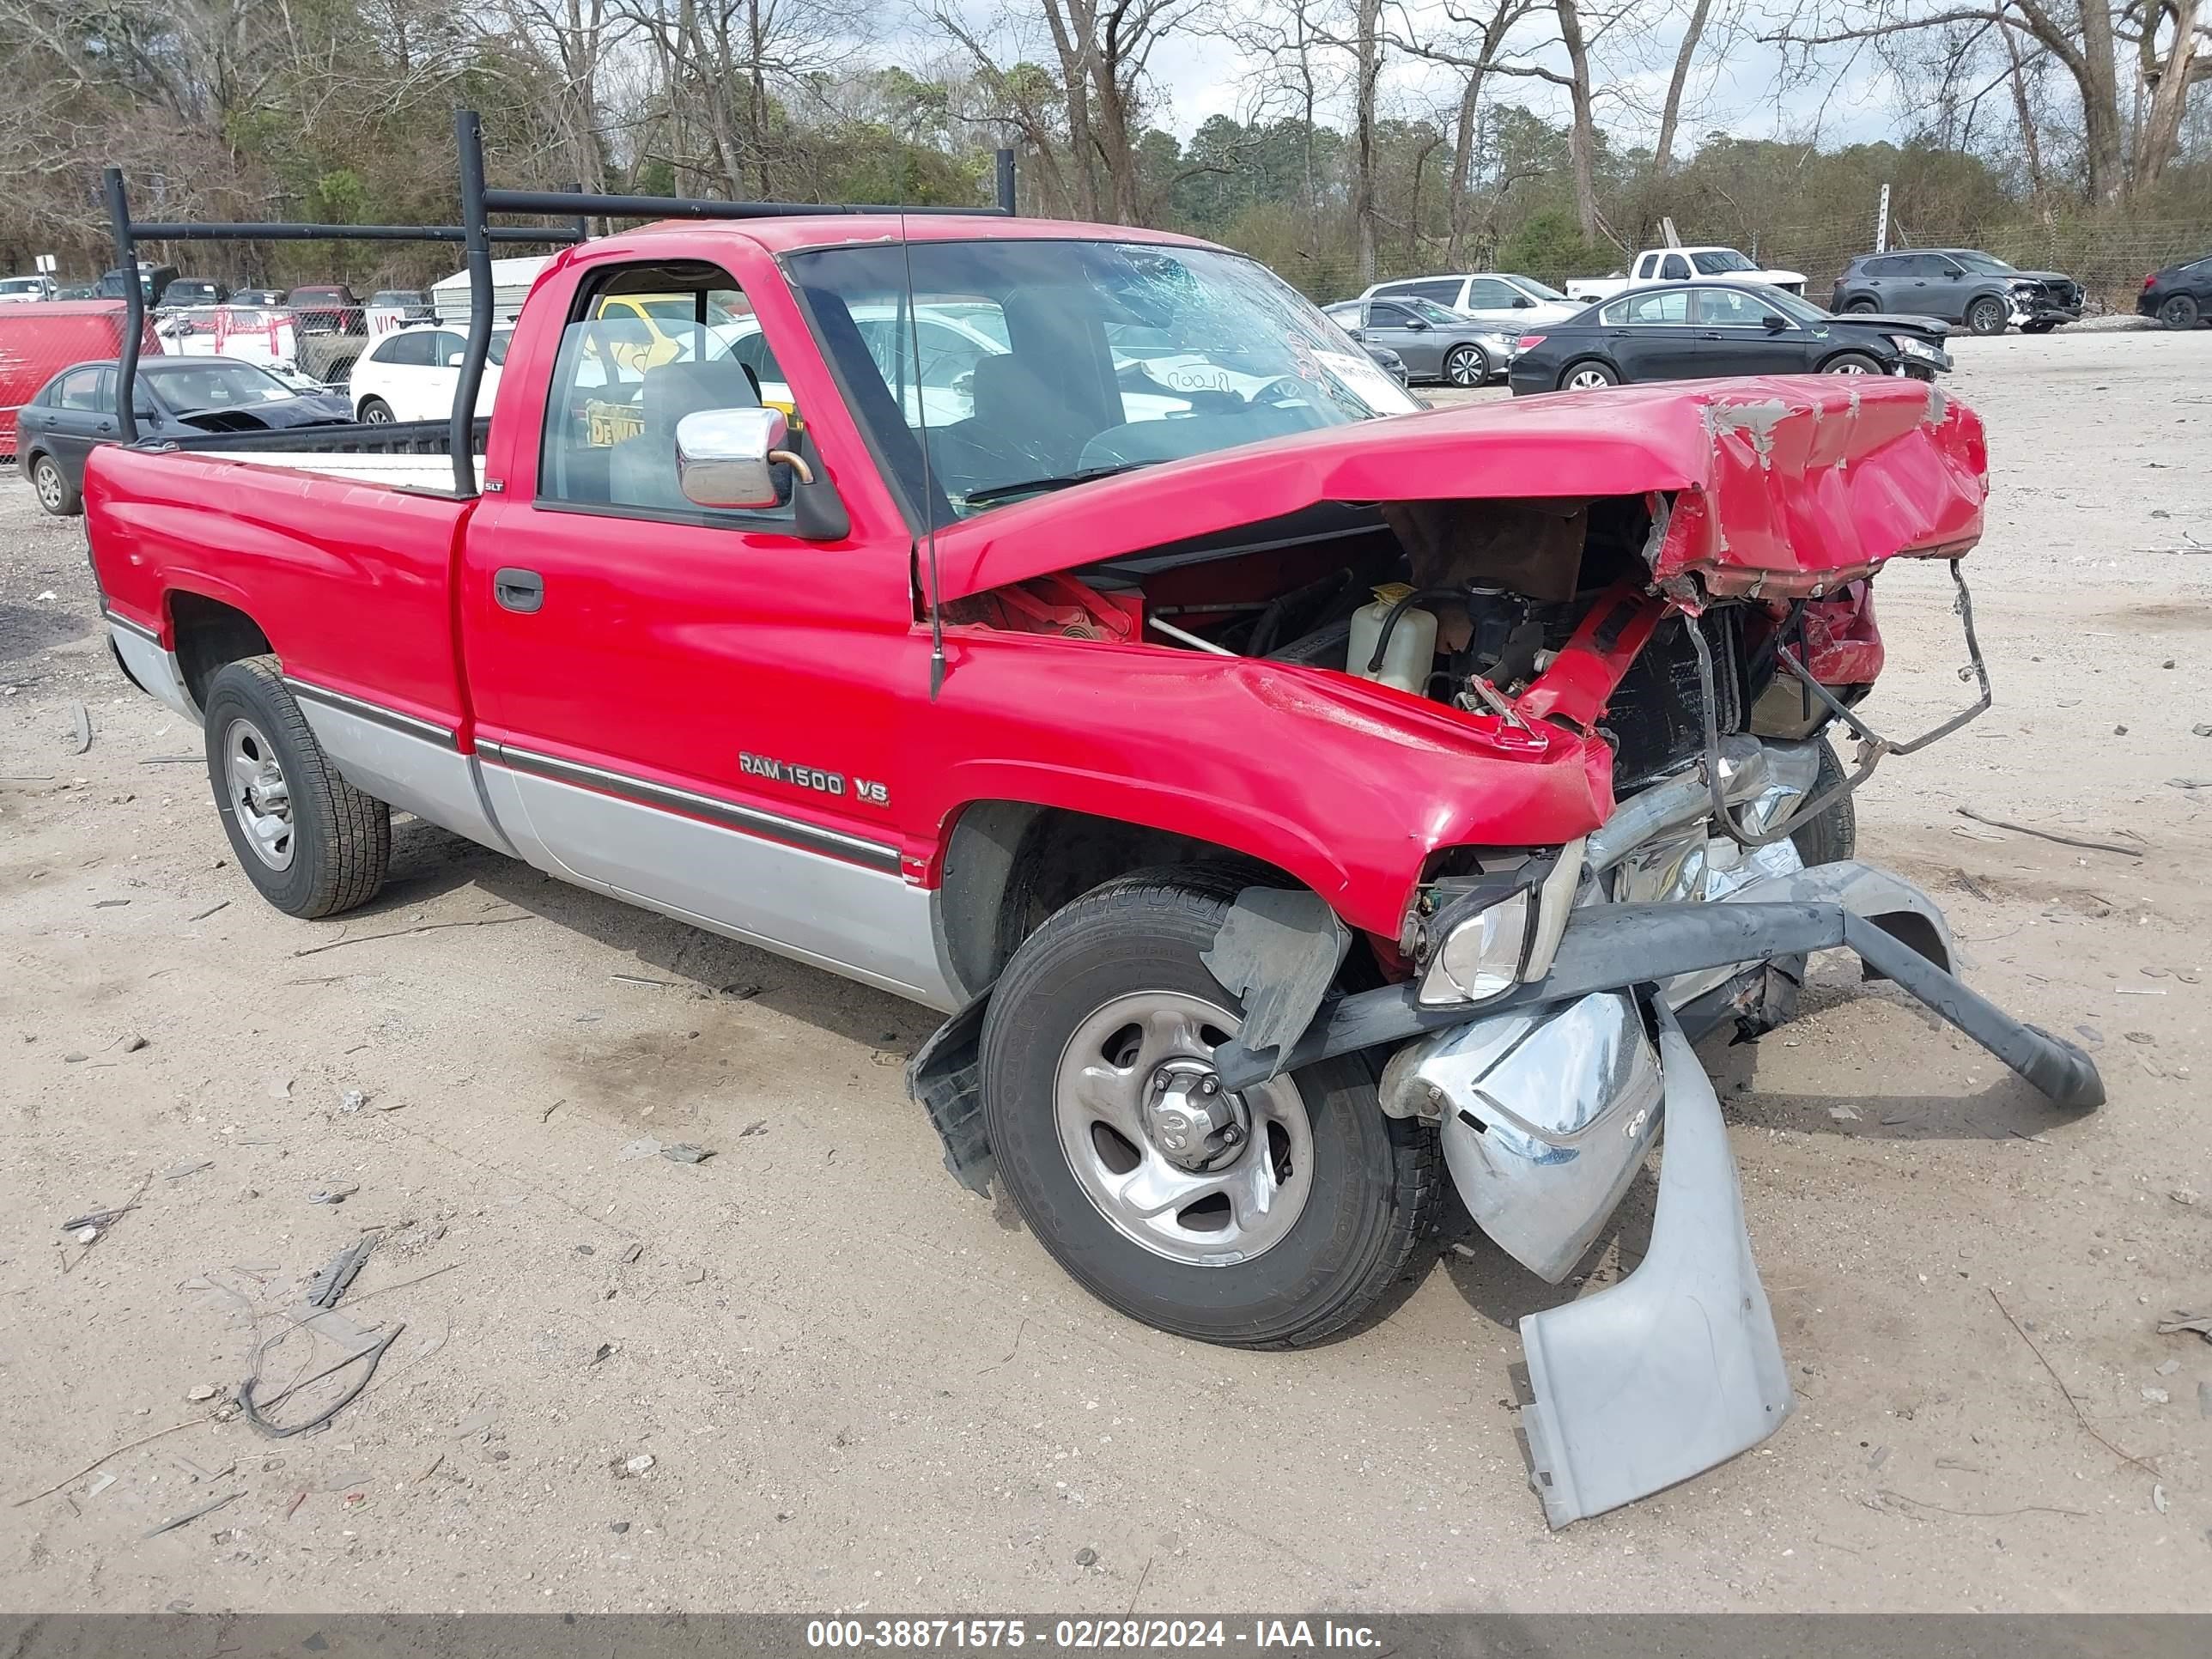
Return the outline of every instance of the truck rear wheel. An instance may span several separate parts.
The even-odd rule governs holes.
[[[1055,914],[1015,954],[989,1006],[981,1038],[981,1088],[988,1133],[1005,1189],[1040,1242],[1081,1285],[1123,1313],[1173,1334],[1239,1346],[1286,1346],[1316,1341],[1359,1316],[1399,1273],[1442,1190],[1437,1139],[1425,1127],[1381,1112],[1370,1068],[1355,1056],[1321,1062],[1236,1096],[1219,1091],[1211,1057],[1239,1028],[1241,1008],[1200,962],[1246,878],[1218,867],[1143,872],[1097,889]]]
[[[289,915],[320,918],[356,908],[374,896],[385,878],[390,852],[389,808],[350,786],[325,756],[283,681],[276,658],[260,656],[228,664],[214,674],[204,704],[206,755],[214,795],[239,866],[266,901]]]

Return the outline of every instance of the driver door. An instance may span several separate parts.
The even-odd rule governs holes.
[[[1718,374],[1797,373],[1806,368],[1807,333],[1778,311],[1742,290],[1723,288],[1698,288],[1692,292],[1699,337],[1710,355],[1705,373]]]
[[[1367,339],[1396,352],[1405,362],[1411,375],[1423,379],[1440,378],[1443,350],[1436,331],[1405,307],[1392,301],[1377,301],[1369,303],[1364,330]]]

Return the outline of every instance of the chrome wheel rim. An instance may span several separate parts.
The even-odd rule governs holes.
[[[380,402],[372,401],[363,412],[363,419],[366,423],[392,423],[393,417],[388,407]]]
[[[264,866],[276,871],[289,869],[295,854],[293,816],[288,786],[272,744],[254,722],[240,718],[229,723],[223,739],[224,782],[228,799],[251,850]]]
[[[1054,1079],[1054,1118],[1060,1145],[1079,1187],[1099,1213],[1120,1235],[1156,1255],[1189,1265],[1216,1267],[1250,1261],[1279,1243],[1295,1224],[1310,1194],[1313,1153],[1311,1127],[1301,1093],[1287,1075],[1235,1096],[1219,1089],[1212,1056],[1238,1029],[1238,1018],[1213,1003],[1181,993],[1150,990],[1115,998],[1082,1021],[1064,1048]]]
[[[1993,305],[1984,303],[1975,307],[1969,314],[1969,325],[1974,331],[1985,334],[1996,332],[2003,319],[2002,312]]]
[[[1464,387],[1479,386],[1486,376],[1486,365],[1479,351],[1472,347],[1462,346],[1454,349],[1447,357],[1445,368],[1448,377],[1455,386]]]
[[[1605,387],[1609,382],[1602,371],[1589,367],[1577,371],[1568,378],[1567,389],[1585,391]]]
[[[58,466],[50,460],[43,459],[34,470],[34,482],[37,493],[42,506],[51,512],[58,512],[64,498],[63,482]]]
[[[1863,375],[1870,372],[1868,365],[1861,362],[1844,362],[1831,366],[1827,372],[1838,374]]]

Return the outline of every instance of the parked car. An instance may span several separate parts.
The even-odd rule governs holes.
[[[135,410],[141,439],[345,423],[350,416],[344,398],[321,392],[302,394],[253,363],[216,357],[161,358],[142,363],[136,378]],[[118,442],[116,361],[111,360],[76,363],[57,374],[20,413],[20,461],[44,510],[60,517],[82,512],[85,459],[95,447]]]
[[[380,290],[372,293],[366,304],[369,309],[398,312],[404,322],[436,321],[435,312],[425,295],[421,290]]]
[[[460,331],[432,324],[405,325],[385,335],[355,362],[347,388],[359,420],[368,424],[447,419],[453,407],[466,341]],[[500,328],[492,333],[489,360],[483,374],[477,412],[489,413],[513,331]]]
[[[1519,331],[1476,321],[1443,306],[1416,296],[1348,301],[1325,307],[1325,312],[1357,340],[1388,347],[1404,361],[1413,380],[1444,383],[1461,387],[1477,387],[1504,371],[1514,355]]]
[[[120,300],[57,301],[50,303],[0,306],[0,455],[16,453],[18,415],[62,366],[90,358],[116,356],[125,337],[126,313]],[[142,352],[159,353],[162,346],[149,318],[142,337]]]
[[[56,297],[56,284],[51,276],[42,274],[0,277],[0,303],[48,301]]]
[[[1516,274],[1480,272],[1392,280],[1370,285],[1358,298],[1417,298],[1449,308],[1462,315],[1516,328],[1530,324],[1562,319],[1579,308],[1557,290],[1533,278]]]
[[[368,331],[363,307],[350,289],[342,284],[300,286],[290,290],[286,302],[294,312],[300,333],[365,335]]]
[[[1587,309],[1571,321],[1522,337],[1509,377],[1517,396],[1658,380],[1730,375],[1790,374],[1896,374],[1929,380],[1952,366],[1945,344],[1947,325],[1923,317],[1863,315],[1839,319],[1804,300],[1764,285],[1692,282],[1640,289]]]
[[[226,284],[214,280],[178,277],[168,283],[160,301],[164,307],[211,307],[228,302],[232,292]]]
[[[1582,1261],[1666,1124],[1651,1254],[1617,1285],[1527,1318],[1534,1485],[1554,1525],[1670,1486],[1770,1436],[1793,1407],[1790,1373],[1755,1268],[1722,1110],[1690,1038],[1784,1019],[1806,952],[1841,945],[2072,1109],[2103,1099],[2093,1061],[1965,988],[1933,900],[1853,856],[1847,781],[1824,732],[1879,663],[1869,575],[1899,557],[1959,562],[1981,534],[1986,444],[1972,411],[1903,380],[1627,389],[1595,420],[1574,400],[1382,419],[1412,402],[1285,285],[1240,255],[1168,234],[950,215],[909,222],[861,213],[661,225],[564,251],[524,305],[483,447],[483,490],[419,489],[422,431],[271,442],[216,435],[93,453],[87,529],[105,617],[125,672],[204,731],[210,781],[238,873],[288,916],[331,917],[376,896],[398,808],[569,879],[945,1012],[908,1073],[961,1180],[1009,1199],[1033,1239],[1111,1307],[1182,1337],[1253,1346],[1317,1341],[1346,1330],[1401,1276],[1449,1178],[1499,1248],[1555,1283]],[[805,410],[796,429],[708,330],[650,367],[594,351],[605,296],[742,292]],[[938,303],[999,307],[970,363],[963,418],[926,424],[911,325]],[[1159,362],[1215,363],[1217,383],[1131,409],[1107,337],[1126,325],[1163,336]],[[890,312],[891,350],[857,325]]]
[[[1802,273],[1783,269],[1762,267],[1736,249],[1720,246],[1687,246],[1652,249],[1641,252],[1632,263],[1629,275],[1605,278],[1571,279],[1565,285],[1569,298],[1585,304],[1611,297],[1634,288],[1656,283],[1690,282],[1717,277],[1739,282],[1755,283],[1794,295],[1802,295],[1806,279]]]
[[[287,291],[268,288],[239,289],[231,295],[230,302],[234,307],[258,309],[275,309],[286,307],[288,301]]]
[[[179,275],[174,266],[140,260],[135,274],[143,306],[155,307],[162,303],[167,287]],[[133,274],[118,266],[103,273],[96,286],[100,297],[126,297]]]
[[[1990,254],[1972,249],[1928,249],[1858,256],[1849,262],[1836,283],[1831,307],[1836,312],[1920,315],[1963,324],[1972,334],[1994,337],[2014,324],[2028,333],[2042,333],[2079,317],[2084,302],[2082,288],[2059,272],[2023,272]]]
[[[2166,329],[2185,331],[2212,318],[2212,254],[2194,261],[2170,265],[2147,275],[2136,304],[2139,313],[2156,318]]]
[[[1403,358],[1389,348],[1370,341],[1361,340],[1360,343],[1369,356],[1402,389],[1410,384],[1410,372]]]
[[[58,301],[86,301],[100,297],[97,280],[91,282],[62,284],[56,289],[52,297]]]

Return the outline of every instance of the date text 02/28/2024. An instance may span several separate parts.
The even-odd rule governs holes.
[[[1165,1619],[1062,1618],[1050,1623],[1017,1618],[825,1620],[808,1620],[805,1636],[809,1648],[937,1650],[1041,1648],[1049,1651],[1141,1650],[1243,1648],[1267,1651],[1370,1650],[1380,1647],[1382,1638],[1371,1626],[1301,1619],[1255,1619],[1235,1624],[1219,1618]]]

